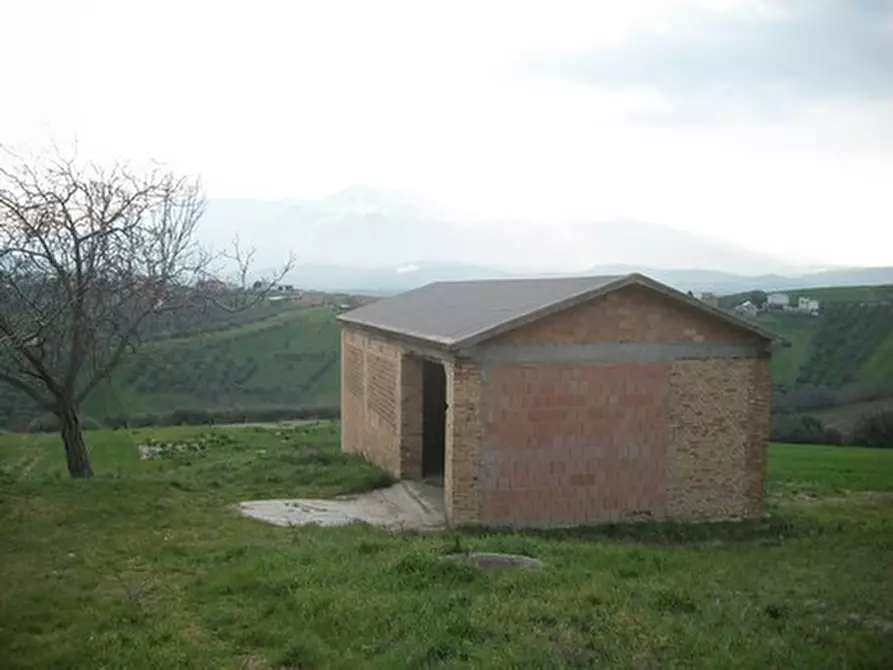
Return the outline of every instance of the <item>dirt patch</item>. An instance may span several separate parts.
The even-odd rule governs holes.
[[[261,500],[239,503],[239,511],[242,515],[280,526],[296,526],[313,524],[325,526],[333,526],[359,522],[392,529],[435,529],[444,527],[443,490],[422,482],[399,482],[392,486],[359,494],[328,499]]]
[[[245,428],[280,429],[285,429],[316,424],[329,423],[323,420],[308,419],[306,420],[287,420],[272,422],[252,422],[224,424],[215,424],[223,428]]]
[[[484,552],[467,552],[469,553],[451,554],[445,557],[446,560],[461,562],[486,570],[529,569],[543,568],[544,564],[536,559],[521,555]]]
[[[882,507],[893,505],[893,493],[873,491],[846,491],[835,495],[819,495],[806,492],[785,495],[780,498],[787,502],[805,506],[821,505],[836,506],[846,506],[856,504]]]
[[[235,439],[224,433],[205,433],[196,438],[178,442],[164,441],[150,439],[145,443],[137,445],[138,454],[141,460],[168,458],[180,455],[195,455],[203,453],[209,448],[227,446],[235,443]]]
[[[876,617],[868,617],[857,614],[850,614],[845,617],[846,621],[872,628],[883,633],[893,633],[893,621]]]

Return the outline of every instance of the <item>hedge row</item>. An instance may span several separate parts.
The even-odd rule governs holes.
[[[832,427],[826,427],[820,419],[806,414],[773,414],[771,428],[771,441],[792,443],[836,445],[845,444],[880,448],[893,448],[893,411],[886,411],[875,414],[867,414],[861,417],[850,434],[845,434]]]
[[[101,422],[87,416],[81,416],[82,428],[89,429],[107,427],[117,429],[157,426],[230,424],[262,422],[272,422],[288,420],[331,420],[340,418],[340,409],[336,406],[308,406],[304,407],[285,406],[277,407],[206,409],[180,409],[167,412],[120,414],[104,418]],[[58,419],[52,415],[45,415],[34,419],[25,428],[26,432],[56,432],[59,428]]]

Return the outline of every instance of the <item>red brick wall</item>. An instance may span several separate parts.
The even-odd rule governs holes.
[[[481,523],[497,525],[570,525],[619,520],[641,516],[664,517],[666,508],[666,437],[669,368],[668,364],[580,366],[563,365],[493,366],[488,369],[482,404],[487,410],[479,487]]]
[[[593,301],[552,315],[494,339],[490,344],[496,345],[515,344],[614,342],[714,342],[735,343],[753,341],[753,337],[717,318],[712,317],[640,286],[630,286]]]
[[[752,517],[762,512],[766,444],[768,436],[769,361],[754,350],[753,359],[707,358],[652,364],[537,364],[485,363],[482,374],[481,413],[484,435],[478,458],[480,467],[477,490],[480,523],[498,525],[571,525],[642,518],[704,519]],[[497,338],[491,344],[503,347],[545,344],[623,342],[754,343],[754,336],[639,286],[630,288],[554,315]]]

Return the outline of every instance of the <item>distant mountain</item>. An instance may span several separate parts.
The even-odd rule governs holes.
[[[581,272],[565,273],[526,272],[501,268],[460,264],[432,263],[420,262],[388,267],[368,268],[316,264],[298,265],[289,276],[288,282],[304,288],[363,293],[388,294],[411,289],[436,281],[543,276],[618,274],[640,272],[683,291],[711,291],[721,295],[757,289],[768,291],[802,289],[832,286],[852,286],[893,284],[893,268],[860,268],[830,272],[824,271],[798,275],[741,275],[709,270],[663,269],[624,265],[595,266]]]
[[[394,268],[424,261],[437,266],[468,265],[483,268],[524,268],[524,272],[579,272],[596,265],[618,264],[669,269],[705,268],[745,274],[792,273],[803,269],[774,256],[738,248],[730,243],[647,222],[626,220],[596,222],[582,221],[502,221],[461,219],[405,193],[367,189],[349,189],[324,198],[302,201],[210,200],[199,234],[214,246],[226,245],[237,233],[242,241],[256,248],[256,263],[263,268],[277,265],[293,250],[301,264],[372,268]]]
[[[566,221],[476,221],[457,217],[408,193],[355,187],[323,198],[302,201],[227,199],[210,200],[198,232],[204,241],[219,248],[237,235],[242,243],[256,248],[255,263],[259,270],[274,268],[295,252],[299,264],[286,281],[307,288],[388,293],[409,289],[432,281],[551,274],[610,274],[639,271],[684,290],[730,293],[756,288],[775,290],[821,286],[893,283],[891,268],[807,268],[767,254],[742,249],[726,242],[643,221],[621,220],[596,222]]]

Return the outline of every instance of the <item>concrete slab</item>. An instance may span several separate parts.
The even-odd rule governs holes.
[[[403,481],[386,488],[348,496],[342,496],[331,499],[298,499],[249,501],[240,503],[239,510],[242,515],[280,526],[306,525],[311,524],[331,526],[360,522],[391,529],[437,529],[446,526],[443,504],[443,489],[425,482]]]

